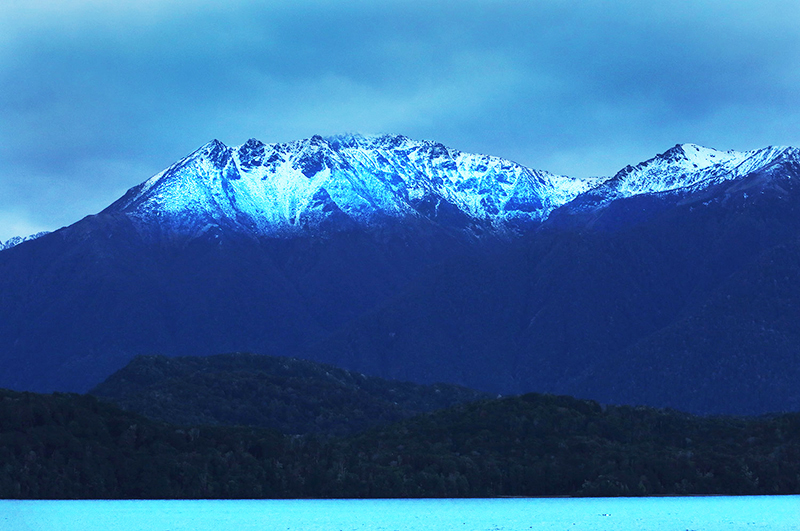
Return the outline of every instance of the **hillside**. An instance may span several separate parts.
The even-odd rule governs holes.
[[[0,251],[0,387],[41,392],[89,390],[139,355],[206,356],[224,352],[247,352],[311,360],[378,377],[427,384],[446,381],[495,395],[543,392],[576,396],[614,404],[642,404],[704,414],[752,415],[797,410],[800,405],[800,331],[791,316],[799,313],[800,149],[774,146],[746,152],[722,151],[684,143],[608,177],[586,180],[559,176],[486,155],[470,154],[432,142],[391,135],[364,137],[353,135],[273,144],[251,141],[235,148],[213,141],[138,185],[101,212],[62,229]]]
[[[203,357],[189,357],[139,356],[90,391],[92,395],[153,419],[176,424],[242,426],[269,428],[288,434],[305,434],[348,435],[376,425],[394,422],[420,413],[449,407],[461,403],[487,398],[486,394],[458,386],[445,384],[423,385],[371,377],[329,366],[296,359],[238,353]]]

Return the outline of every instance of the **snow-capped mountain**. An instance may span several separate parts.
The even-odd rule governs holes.
[[[540,391],[711,413],[758,413],[800,408],[800,323],[788,317],[800,313],[800,152],[794,148],[768,148],[749,152],[717,151],[685,143],[608,178],[581,180],[538,171],[495,157],[463,153],[437,143],[396,136],[313,138],[282,144],[265,144],[253,139],[235,148],[213,141],[130,191],[102,212],[0,254],[0,388],[85,391],[139,354],[202,355],[241,351],[306,358],[385,377],[424,382],[449,381],[500,394]]]
[[[789,147],[769,147],[752,151],[719,151],[694,144],[680,144],[636,166],[627,166],[612,177],[580,179],[532,169],[499,157],[465,153],[431,141],[415,141],[401,135],[366,136],[350,135],[325,138],[319,136],[287,143],[266,144],[254,138],[235,148],[214,140],[131,190],[104,211],[124,214],[144,232],[154,231],[195,236],[216,228],[228,228],[260,236],[285,237],[378,224],[393,219],[426,220],[473,235],[489,232],[504,235],[522,232],[547,219],[552,212],[567,204],[572,211],[597,210],[618,200],[645,194],[692,193],[726,181],[733,181],[757,172],[770,173],[790,165],[800,167],[800,149]],[[41,233],[24,238],[16,237],[0,244],[0,251],[46,234]]]
[[[22,237],[18,236],[13,237],[4,242],[0,241],[0,251],[14,247],[24,242],[36,239],[45,235],[49,233],[48,231],[43,231],[34,234]]]
[[[571,178],[531,169],[497,157],[464,153],[435,142],[411,140],[402,136],[387,135],[376,137],[350,136],[323,138],[319,136],[284,144],[265,144],[253,138],[239,147],[228,147],[214,140],[159,174],[131,190],[108,210],[124,212],[144,225],[155,221],[173,231],[198,231],[217,225],[233,225],[265,235],[287,236],[330,226],[339,220],[373,224],[387,218],[423,218],[436,221],[457,218],[464,229],[484,228],[501,231],[544,219],[553,210],[596,185],[596,181]]]
[[[593,190],[591,195],[599,198],[605,203],[618,199],[637,195],[670,192],[694,192],[727,181],[735,180],[759,171],[768,171],[772,168],[785,163],[800,163],[800,149],[789,147],[769,147],[757,150],[743,152],[735,151],[720,151],[688,143],[677,145],[665,152],[635,166],[627,166],[610,179],[603,182]]]
[[[229,227],[259,235],[283,237],[380,223],[389,219],[424,219],[476,235],[487,231],[504,234],[518,232],[544,221],[555,210],[577,199],[581,210],[599,208],[616,200],[638,195],[671,192],[691,192],[788,162],[800,163],[800,149],[776,146],[748,152],[719,151],[692,144],[682,144],[635,166],[628,166],[610,178],[579,179],[528,168],[498,157],[465,153],[431,141],[415,141],[399,135],[357,136],[318,137],[281,144],[266,144],[255,139],[233,148],[215,140],[130,191],[106,210],[124,213],[141,226],[177,233],[195,235],[217,227]]]

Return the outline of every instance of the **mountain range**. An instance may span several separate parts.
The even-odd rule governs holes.
[[[103,211],[70,226],[0,250],[0,387],[39,391],[86,391],[139,354],[202,355],[241,351],[305,358],[375,375],[427,383],[446,381],[493,393],[552,392],[616,403],[645,404],[703,413],[752,414],[799,409],[800,305],[800,149],[772,147],[748,152],[718,151],[685,143],[607,178],[577,179],[535,170],[495,157],[463,153],[433,142],[386,135],[313,138],[285,144],[266,144],[253,139],[233,149],[215,140],[131,190]]]

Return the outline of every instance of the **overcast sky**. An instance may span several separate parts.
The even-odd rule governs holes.
[[[680,143],[693,142],[719,149],[749,150],[770,145],[800,145],[800,3],[796,0],[660,0],[412,1],[85,0],[2,0],[0,7],[0,240],[66,225],[104,208],[127,190],[214,138],[235,146],[253,137],[269,143],[340,133],[402,133],[412,138],[436,140],[458,149],[501,156],[535,168],[575,176],[609,175]]]

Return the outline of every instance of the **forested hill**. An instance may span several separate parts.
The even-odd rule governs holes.
[[[271,430],[242,427],[183,427],[156,422],[85,395],[64,394],[44,395],[0,390],[0,498],[216,498],[351,497],[460,497],[569,495],[760,494],[800,494],[800,413],[758,418],[696,417],[672,411],[625,407],[601,407],[595,402],[535,394],[476,402],[422,415],[345,438],[283,435]]]
[[[91,394],[153,419],[177,424],[236,425],[271,428],[287,434],[303,434],[314,433],[342,436],[410,417],[419,413],[442,409],[461,403],[488,398],[487,394],[456,385],[444,384],[424,385],[373,377],[323,364],[291,358],[238,353],[202,357],[139,356],[92,390]]]

